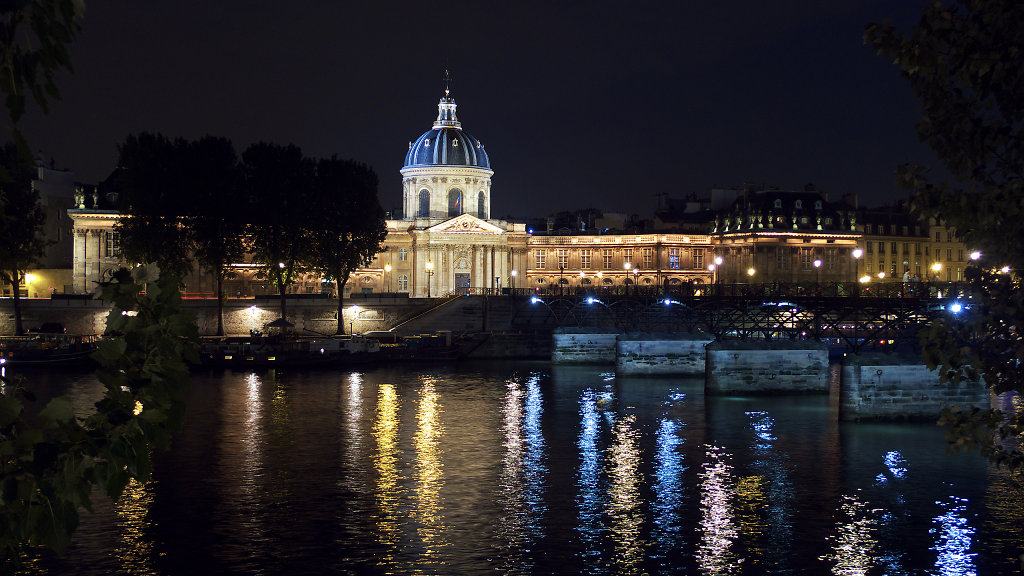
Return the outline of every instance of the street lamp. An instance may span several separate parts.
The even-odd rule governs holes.
[[[425,265],[426,271],[428,277],[427,286],[427,297],[430,298],[431,279],[432,279],[434,265],[433,265],[432,261],[428,261]]]
[[[935,262],[931,267],[932,271],[935,273],[935,280],[937,281],[939,280],[939,276],[942,269],[942,265],[941,262]]]
[[[976,261],[980,259],[981,255],[980,251],[972,251],[969,256],[972,261]]]
[[[354,321],[356,317],[360,310],[360,307],[357,305],[352,305],[350,308],[351,313],[350,318],[350,334],[354,334]]]
[[[820,269],[822,265],[822,261],[820,259],[816,259],[812,262],[816,272],[816,284],[820,284]]]
[[[511,290],[514,294],[515,288],[515,280],[517,275],[517,271],[515,270],[511,270],[510,274],[511,278],[510,285]]]
[[[390,275],[392,268],[390,264],[386,264],[384,267],[384,271],[386,276],[387,276],[388,282],[388,293],[391,293],[391,277]]]
[[[752,277],[751,278],[751,280],[756,273],[756,269],[752,267],[749,267],[747,271],[748,276]]]

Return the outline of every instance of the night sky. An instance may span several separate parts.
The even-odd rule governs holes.
[[[148,130],[192,139],[207,134],[230,137],[239,153],[256,140],[297,144],[311,157],[336,155],[368,162],[380,175],[380,200],[385,209],[401,206],[400,169],[410,142],[432,126],[447,67],[464,129],[485,144],[494,169],[492,216],[542,216],[561,210],[591,207],[650,215],[660,192],[677,197],[750,182],[796,190],[811,182],[834,197],[859,192],[862,204],[882,204],[908,195],[895,184],[894,168],[905,160],[935,162],[913,130],[919,113],[908,86],[891,63],[861,42],[864,24],[888,18],[904,29],[914,23],[927,0],[741,0],[717,2],[378,2],[219,0],[160,2],[89,0],[80,36],[72,48],[75,75],[60,75],[61,99],[46,118],[33,112],[24,124],[32,145],[89,184],[104,179],[116,165],[118,144],[129,134]]]

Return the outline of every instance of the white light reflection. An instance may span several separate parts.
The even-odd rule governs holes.
[[[701,538],[696,557],[697,563],[704,573],[711,575],[726,574],[733,572],[738,566],[739,562],[732,548],[738,533],[735,523],[732,507],[732,502],[735,497],[735,482],[732,477],[732,467],[727,461],[731,458],[722,448],[715,446],[706,446],[706,461],[702,465],[700,489],[701,493]]]
[[[509,380],[503,408],[503,425],[505,436],[505,450],[501,482],[503,494],[503,515],[498,528],[503,556],[500,572],[504,574],[532,573],[534,567],[533,556],[530,552],[534,544],[542,535],[537,522],[546,508],[543,501],[544,463],[544,443],[540,428],[541,395],[537,378],[533,378],[528,385],[528,390],[525,394],[520,383]]]
[[[793,512],[794,490],[790,479],[788,458],[786,454],[776,449],[775,421],[767,411],[746,411],[754,435],[752,451],[756,456],[751,468],[757,473],[738,482],[738,492],[744,512],[742,520],[743,536],[748,552],[756,551],[758,556],[750,559],[778,569],[789,564],[793,539]],[[763,533],[768,535],[767,545],[761,546],[753,544]]]
[[[640,491],[642,478],[639,469],[641,462],[641,454],[635,416],[627,415],[617,420],[612,430],[612,436],[607,457],[609,484],[608,493],[609,497],[608,508],[610,533],[614,544],[614,554],[613,563],[618,574],[632,574],[638,571],[644,555],[645,543],[640,535],[643,521],[642,502]]]
[[[601,495],[598,439],[600,431],[600,417],[594,392],[588,388],[580,398],[580,409],[581,427],[577,444],[580,457],[577,504],[579,521],[576,527],[583,542],[584,549],[582,553],[583,560],[589,565],[597,565],[600,558],[599,540],[603,529],[601,518]]]
[[[683,498],[683,476],[687,468],[684,462],[684,455],[679,451],[684,442],[681,436],[684,423],[674,419],[661,418],[656,434],[657,450],[656,454],[654,491],[657,499],[652,503],[654,519],[653,538],[658,544],[660,549],[658,555],[663,558],[670,551],[678,551],[683,544],[681,537],[683,527],[680,515]],[[663,570],[671,570],[670,566],[662,565]]]
[[[832,564],[832,574],[839,576],[862,576],[868,573],[875,564],[875,552],[878,547],[876,510],[867,509],[867,504],[856,496],[844,495],[840,507],[841,516],[836,523],[837,534],[829,538],[831,551],[820,559]]]
[[[950,496],[946,502],[939,501],[935,502],[943,509],[943,514],[932,520],[935,525],[929,532],[936,535],[936,545],[930,548],[938,553],[935,565],[939,576],[976,576],[977,570],[974,561],[976,554],[970,552],[975,529],[968,524],[968,520],[965,516],[967,499]]]

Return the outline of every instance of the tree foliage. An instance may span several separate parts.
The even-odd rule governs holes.
[[[103,287],[102,298],[113,305],[107,319],[105,337],[94,356],[100,366],[96,375],[107,391],[90,416],[76,417],[71,401],[66,395],[54,399],[41,409],[33,408],[34,395],[4,378],[9,391],[0,396],[0,564],[6,572],[27,547],[45,547],[61,552],[66,548],[79,521],[79,509],[91,510],[91,492],[94,486],[116,500],[130,480],[147,481],[152,473],[152,450],[169,448],[172,431],[180,427],[184,413],[183,392],[189,380],[187,361],[197,362],[195,347],[197,337],[194,317],[181,309],[177,278],[134,278],[124,269],[115,275],[115,282]],[[143,295],[140,282],[145,282],[149,290]]]
[[[45,212],[39,201],[39,193],[32,187],[33,165],[31,155],[25,147],[11,144],[0,147],[0,280],[12,285],[15,316],[15,331],[18,336],[24,334],[20,302],[20,288],[26,278],[26,273],[44,254],[46,243],[42,233],[45,220]]]
[[[281,318],[286,319],[286,289],[306,270],[309,220],[315,218],[310,201],[312,197],[314,163],[303,155],[301,149],[293,145],[280,145],[262,142],[252,145],[243,152],[242,159],[245,189],[251,200],[249,207],[249,248],[253,262],[257,267],[257,276],[268,280],[274,284],[279,293]]]
[[[983,378],[993,392],[1024,391],[1024,337],[1024,305],[1019,272],[1024,269],[1024,251],[1018,239],[1024,238],[1024,97],[1024,5],[1014,0],[935,1],[926,7],[917,25],[905,33],[886,23],[868,25],[864,40],[897,65],[921,105],[923,114],[916,127],[921,139],[935,151],[951,178],[936,182],[927,166],[903,165],[898,171],[901,182],[915,193],[915,200],[923,214],[953,227],[966,244],[984,253],[979,266],[967,268],[970,303],[963,314],[937,323],[922,334],[926,360],[931,367],[941,367],[944,380]],[[1019,436],[1018,414],[1011,410],[1006,413],[951,411],[942,416],[955,446],[979,448],[995,461],[1017,465],[1024,463],[1021,452],[1012,444],[991,442],[993,431],[1002,438]],[[1009,275],[996,271],[1009,265]]]
[[[307,261],[310,269],[337,283],[338,305],[338,334],[344,334],[343,306],[345,286],[352,272],[370,262],[379,251],[386,235],[385,214],[377,198],[378,177],[368,165],[332,158],[319,160],[316,167],[315,191],[310,212]]]

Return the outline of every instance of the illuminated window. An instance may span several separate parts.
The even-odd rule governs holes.
[[[604,269],[611,269],[613,265],[613,249],[607,248],[603,249],[602,256],[603,261],[602,263]]]
[[[419,193],[419,203],[417,215],[419,217],[429,217],[430,211],[430,192],[426,189],[422,189]]]
[[[635,266],[635,263],[633,259],[633,248],[623,248],[623,257],[624,263],[629,263]]]
[[[558,265],[560,269],[568,269],[568,249],[558,249],[557,252]]]
[[[801,268],[804,270],[810,270],[812,267],[813,256],[813,252],[811,248],[801,248],[800,258],[801,260]]]
[[[581,267],[583,269],[589,269],[591,266],[591,261],[592,251],[589,249],[583,249],[580,251]]]
[[[408,257],[408,250],[405,248],[400,248],[399,251],[399,261],[407,261]]]
[[[120,251],[120,240],[118,232],[105,232],[106,240],[105,257],[115,257],[119,255]]]
[[[408,276],[404,274],[398,276],[398,290],[404,292],[408,291]]]
[[[693,249],[694,269],[704,269],[704,249]]]
[[[649,270],[654,268],[654,256],[652,248],[643,248],[642,251],[643,264],[643,268]]]
[[[679,269],[679,248],[669,248],[669,268],[674,269]]]
[[[539,250],[535,250],[535,268],[540,269],[544,269],[546,265],[545,258],[546,260],[546,251],[538,249]]]

